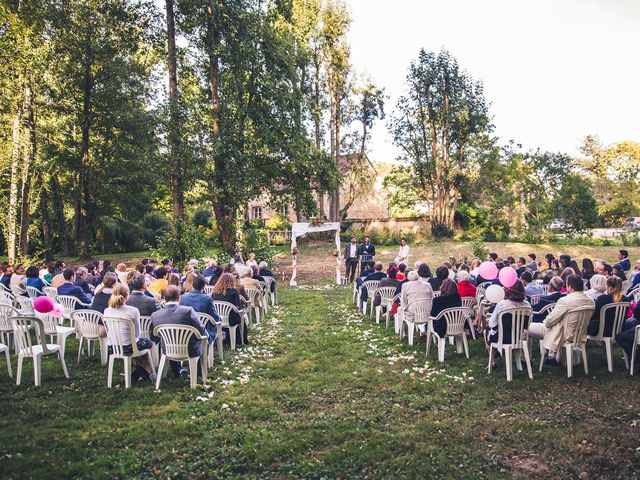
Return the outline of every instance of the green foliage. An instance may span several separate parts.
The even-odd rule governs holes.
[[[179,220],[175,222],[174,228],[158,238],[158,242],[157,246],[153,251],[153,255],[159,258],[170,258],[180,268],[185,265],[187,261],[193,258],[200,259],[205,257],[209,248],[205,235],[187,222],[183,220]]]
[[[144,237],[147,245],[152,248],[157,247],[158,242],[158,238],[172,231],[172,225],[170,220],[166,216],[159,212],[149,212],[142,218],[142,226],[144,229]]]
[[[596,207],[596,202],[591,192],[589,182],[581,177],[572,174],[566,177],[554,203],[553,209],[556,214],[557,218],[563,218],[568,219],[571,223],[571,230],[581,233],[598,225],[598,217]]]
[[[383,185],[389,197],[389,203],[390,215],[393,217],[414,217],[418,216],[415,210],[416,204],[421,198],[419,181],[411,166],[403,166],[402,165],[392,167],[390,172],[383,178]]]
[[[454,230],[443,223],[431,222],[431,233],[433,237],[437,240],[441,240],[447,238],[452,238],[454,234]]]
[[[206,229],[211,227],[212,220],[213,218],[213,214],[210,207],[200,207],[194,211],[192,221],[193,225],[197,228],[202,227]]]
[[[266,261],[269,265],[273,265],[277,249],[268,245],[266,241],[266,237],[262,229],[255,224],[250,223],[246,223],[242,231],[242,240],[240,247],[246,258],[251,253],[255,253],[258,261]]]
[[[387,228],[379,229],[375,229],[369,228],[365,229],[357,228],[350,228],[341,233],[341,242],[349,242],[351,237],[356,237],[360,243],[365,236],[369,236],[374,244],[382,246],[399,246],[402,238],[405,238],[409,244],[416,242],[420,238],[415,233],[406,233],[401,231],[397,232],[393,232]]]
[[[266,223],[265,228],[268,230],[287,230],[291,229],[291,223],[283,216],[285,215],[277,214],[268,219]]]

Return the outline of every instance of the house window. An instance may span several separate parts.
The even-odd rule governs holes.
[[[252,219],[254,220],[258,219],[262,219],[262,207],[260,206],[254,206],[252,209]]]
[[[280,209],[280,213],[283,217],[287,218],[289,213],[289,206],[287,205],[285,205]]]

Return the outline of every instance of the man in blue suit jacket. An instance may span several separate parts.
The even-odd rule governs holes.
[[[201,275],[197,275],[193,282],[193,291],[182,296],[179,303],[182,306],[192,307],[195,311],[195,312],[208,314],[218,322],[222,321],[221,320],[213,303],[212,297],[204,293],[203,290],[207,280]],[[211,324],[207,324],[207,333],[210,343],[214,342],[216,338],[216,328]]]
[[[382,271],[383,269],[383,265],[381,262],[377,262],[374,267],[374,272],[370,274],[366,277],[364,281],[375,280],[379,281],[380,280],[387,277],[386,273]],[[363,302],[368,298],[368,293],[366,288],[362,288],[361,298]]]
[[[91,298],[85,293],[81,287],[74,284],[75,280],[75,274],[73,268],[64,268],[63,273],[64,283],[57,288],[57,295],[70,296],[77,298],[82,304],[91,304]],[[78,304],[77,308],[87,308]]]

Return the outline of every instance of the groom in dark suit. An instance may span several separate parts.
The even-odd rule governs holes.
[[[346,271],[345,275],[349,280],[349,282],[353,282],[355,275],[359,257],[359,252],[360,250],[355,237],[352,237],[349,244],[347,244],[345,250],[344,255]]]
[[[376,253],[375,250],[375,245],[371,241],[370,236],[365,236],[364,241],[359,248],[360,263],[361,261],[360,269],[361,273],[365,269],[366,265],[369,260],[373,260]]]

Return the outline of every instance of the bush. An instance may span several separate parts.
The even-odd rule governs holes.
[[[97,225],[95,243],[91,249],[100,252],[125,252],[139,250],[143,248],[145,243],[145,229],[138,225],[122,218],[106,217],[101,217]]]
[[[284,216],[280,214],[276,214],[267,221],[265,227],[268,230],[291,230],[291,224]]]
[[[257,261],[266,261],[271,267],[274,263],[274,259],[277,252],[275,248],[268,245],[266,241],[266,237],[263,230],[252,223],[246,223],[242,233],[243,233],[243,238],[240,246],[246,259],[249,253],[255,253]]]
[[[208,207],[200,207],[194,212],[192,222],[196,228],[200,227],[204,227],[206,229],[211,227],[211,222],[213,215],[211,209]]]
[[[431,232],[434,238],[438,240],[445,238],[451,238],[454,236],[454,232],[452,229],[441,223],[431,223]]]
[[[472,242],[472,249],[474,258],[478,258],[483,261],[486,259],[489,253],[489,249],[485,246],[484,242],[479,238]]]
[[[163,235],[158,238],[157,246],[153,251],[153,255],[160,258],[167,258],[172,260],[178,268],[182,268],[188,260],[193,258],[200,259],[206,255],[207,251],[207,240],[204,234],[183,220],[178,220],[175,225],[175,235],[172,228]]]
[[[394,246],[399,245],[402,238],[406,239],[408,243],[416,243],[417,235],[413,233],[397,232],[392,232],[387,228],[379,230],[375,229],[349,229],[342,233],[341,234],[341,241],[348,242],[352,236],[361,241],[366,235],[370,236],[373,243],[382,246]]]
[[[143,218],[142,223],[142,227],[144,230],[144,238],[146,245],[155,248],[158,243],[158,238],[167,233],[172,231],[172,225],[170,220],[166,216],[159,212],[148,212]]]

